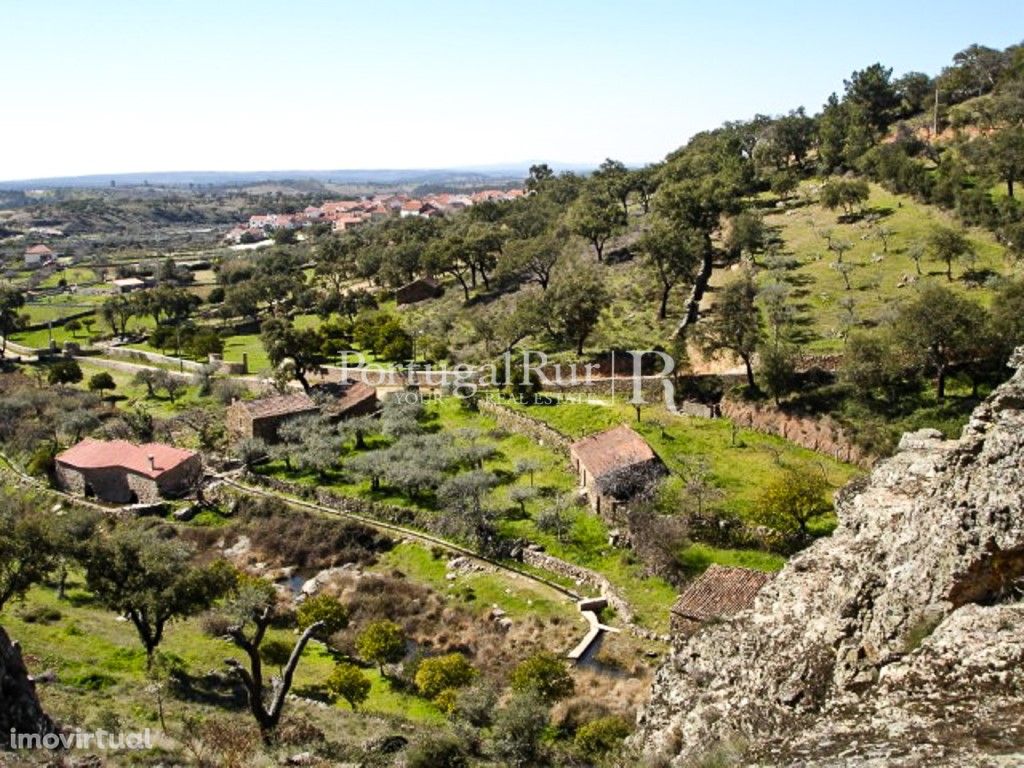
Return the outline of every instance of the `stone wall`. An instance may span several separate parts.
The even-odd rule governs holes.
[[[494,417],[498,425],[510,431],[527,435],[542,445],[546,445],[564,454],[568,455],[569,448],[573,441],[550,426],[541,421],[489,399],[483,398],[478,401],[480,410]]]
[[[522,560],[525,564],[551,572],[573,580],[576,584],[594,589],[607,599],[609,605],[614,609],[621,620],[626,623],[632,623],[633,617],[631,608],[627,602],[604,576],[588,569],[562,560],[537,549],[528,548],[523,551]]]
[[[841,427],[828,417],[818,419],[789,414],[769,404],[737,401],[726,397],[721,403],[721,414],[739,426],[778,436],[809,449],[830,456],[835,459],[867,468],[874,464],[876,458],[854,444]]]

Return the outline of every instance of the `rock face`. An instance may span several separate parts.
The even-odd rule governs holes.
[[[855,481],[837,493],[838,530],[795,557],[761,593],[752,609],[720,623],[707,626],[679,648],[657,674],[650,703],[640,717],[634,744],[657,761],[680,766],[696,765],[712,756],[730,765],[898,766],[935,765],[984,766],[1024,764],[1024,541],[1024,361],[1024,349],[1013,360],[1017,373],[974,412],[960,439],[948,442],[932,429],[905,435],[895,456],[876,465],[869,478]]]
[[[47,734],[55,731],[54,723],[42,710],[36,695],[35,686],[27,672],[18,645],[12,642],[4,630],[0,627],[0,736],[0,751],[9,745],[9,734],[13,731],[26,734]],[[4,760],[0,758],[0,765]]]

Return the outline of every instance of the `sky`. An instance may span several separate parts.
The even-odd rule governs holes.
[[[957,51],[974,42],[1001,48],[1024,39],[1024,3],[1019,0],[862,0],[850,2],[663,0],[418,0],[291,0],[282,3],[253,0],[0,0],[0,71],[4,72],[0,127],[0,180],[102,173],[190,170],[263,170],[469,167],[543,161],[555,164],[596,164],[608,156],[636,165],[661,159],[696,132],[758,113],[777,114],[803,104],[812,114],[853,70],[880,61],[898,74],[914,69],[936,74]]]

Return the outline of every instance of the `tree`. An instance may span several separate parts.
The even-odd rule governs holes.
[[[1024,344],[1024,279],[1017,279],[1009,282],[998,291],[993,298],[991,308],[993,335],[998,341],[996,355],[1005,362],[1016,347]]]
[[[568,209],[566,221],[571,231],[587,240],[593,246],[598,262],[602,261],[604,247],[607,241],[626,225],[626,216],[611,197],[604,191],[595,191],[591,189],[584,192]]]
[[[0,334],[2,338],[0,342],[0,358],[5,357],[8,337],[22,326],[22,318],[19,310],[24,306],[24,291],[11,287],[1,287],[0,292]]]
[[[537,489],[531,486],[516,485],[509,489],[509,500],[520,507],[521,514],[526,517],[526,503],[535,499],[538,495]]]
[[[953,282],[953,263],[957,261],[973,261],[975,254],[973,245],[962,232],[947,227],[937,226],[929,233],[927,241],[928,250],[934,261],[945,263],[947,280]]]
[[[575,684],[563,660],[548,652],[539,652],[520,663],[513,671],[509,680],[512,689],[520,693],[532,692],[542,701],[549,704],[572,695],[575,690]]]
[[[167,394],[168,398],[171,402],[175,402],[178,395],[187,388],[187,382],[169,371],[160,369],[156,371],[154,378],[154,386],[159,389],[163,389]]]
[[[358,636],[356,642],[356,647],[361,657],[378,665],[379,672],[384,676],[384,665],[399,663],[405,655],[407,639],[401,627],[393,622],[385,620],[378,620],[367,625]]]
[[[143,368],[138,370],[133,378],[133,384],[137,386],[142,385],[146,387],[148,399],[155,397],[155,391],[159,384],[161,379],[159,375],[160,370],[153,368]]]
[[[578,264],[565,266],[551,286],[546,297],[554,334],[575,343],[577,354],[582,355],[586,340],[596,325],[601,313],[607,302],[608,291],[599,269],[592,265]]]
[[[368,697],[371,689],[371,682],[361,670],[352,663],[344,662],[338,662],[325,682],[328,692],[335,697],[343,698],[355,712]]]
[[[672,289],[680,282],[692,279],[702,260],[705,246],[705,240],[701,232],[676,225],[666,219],[658,218],[651,227],[640,239],[637,244],[637,249],[645,254],[661,285],[661,294],[658,317],[662,320],[666,319],[668,302]]]
[[[102,371],[91,376],[88,383],[90,391],[98,392],[102,398],[104,391],[113,391],[116,387],[116,383],[110,373]]]
[[[541,741],[549,722],[549,715],[547,706],[533,694],[521,694],[512,698],[499,712],[496,718],[492,738],[492,750],[495,757],[505,765],[515,768],[523,768],[543,764]]]
[[[469,684],[477,675],[476,671],[461,653],[452,653],[445,655],[424,659],[420,664],[415,675],[415,685],[420,694],[429,699],[434,699],[444,691],[459,688]]]
[[[261,438],[244,438],[233,445],[233,454],[240,460],[247,470],[251,471],[256,462],[263,458],[267,455],[267,445]]]
[[[185,618],[206,610],[232,586],[234,574],[224,561],[215,561],[208,565],[198,565],[193,562],[194,553],[190,547],[179,541],[162,537],[159,529],[138,524],[120,524],[109,535],[96,537],[85,556],[86,581],[89,589],[104,606],[128,617],[134,626],[146,652],[147,665],[151,665],[154,652],[162,640],[166,624],[176,618]]]
[[[634,178],[625,165],[621,162],[607,158],[593,174],[593,178],[601,183],[609,195],[621,204],[624,217],[629,215],[628,204],[629,196],[634,187]]]
[[[296,329],[288,320],[274,317],[264,322],[261,328],[260,338],[271,364],[278,369],[288,360],[292,374],[307,393],[311,390],[308,375],[321,372],[326,361],[319,334],[313,329]]]
[[[473,269],[469,256],[469,249],[464,239],[455,233],[429,243],[424,252],[424,266],[432,272],[450,275],[455,278],[463,289],[465,301],[469,302],[471,285],[470,279]]]
[[[900,99],[891,79],[892,69],[883,67],[879,62],[864,69],[854,72],[849,80],[844,80],[845,92],[845,101],[855,107],[866,123],[874,133],[882,132],[895,117],[895,110],[900,106]]]
[[[53,385],[64,384],[74,384],[82,381],[83,375],[81,368],[75,360],[71,359],[67,359],[54,364],[50,366],[47,372],[47,382]]]
[[[547,235],[543,235],[531,238],[512,241],[506,249],[508,266],[512,270],[525,272],[530,278],[540,284],[543,290],[547,290],[551,279],[551,275],[560,254],[561,246],[554,237]]]
[[[102,317],[111,327],[113,334],[124,337],[127,333],[127,325],[138,311],[138,304],[126,296],[116,295],[105,300],[100,309]]]
[[[71,333],[73,337],[77,337],[78,332],[82,329],[82,323],[77,318],[72,318],[64,323],[64,328]]]
[[[792,390],[796,375],[796,350],[791,345],[783,343],[778,343],[762,346],[759,355],[760,369],[759,373],[766,391],[773,399],[777,407],[780,405],[780,399]]]
[[[759,496],[756,516],[761,523],[777,531],[797,543],[806,541],[808,534],[808,525],[811,520],[829,511],[831,505],[826,497],[831,488],[825,478],[815,468],[789,468],[770,480]]]
[[[325,593],[321,593],[304,600],[296,611],[296,623],[301,630],[305,630],[311,627],[315,628],[314,637],[323,641],[348,626],[348,612],[344,605],[335,597]]]
[[[984,308],[943,285],[925,284],[914,299],[899,309],[893,325],[896,338],[912,362],[935,373],[937,398],[943,401],[948,373],[955,363],[969,361],[977,351],[982,341],[987,318]]]
[[[554,535],[561,544],[565,536],[571,530],[574,520],[572,510],[575,505],[575,500],[569,495],[559,497],[551,504],[541,511],[535,523],[540,531]]]
[[[845,349],[839,371],[839,379],[854,388],[858,396],[863,399],[869,398],[872,392],[879,389],[885,392],[886,400],[891,404],[895,404],[899,386],[902,381],[905,367],[898,344],[888,334],[860,332],[851,334],[846,341]]]
[[[762,334],[759,312],[755,302],[757,295],[757,287],[750,272],[745,271],[740,277],[730,282],[723,288],[709,318],[698,326],[701,344],[708,353],[715,354],[728,350],[737,355],[744,363],[748,385],[752,390],[757,388],[753,373],[753,356],[761,340]]]
[[[0,545],[0,611],[10,600],[21,598],[31,586],[43,580],[58,564],[59,553],[53,546],[54,538],[47,512],[42,502],[23,493],[9,488],[0,488]]]
[[[535,482],[535,473],[544,467],[539,460],[533,458],[526,457],[517,459],[514,465],[514,472],[518,475],[529,475],[530,487],[533,487]]]
[[[228,668],[239,677],[246,691],[249,708],[255,719],[265,743],[270,742],[270,735],[280,722],[284,704],[292,685],[295,670],[306,646],[315,633],[322,629],[322,625],[315,622],[305,627],[293,647],[292,652],[279,677],[274,678],[269,687],[264,679],[260,650],[266,638],[266,631],[274,621],[282,619],[277,604],[276,593],[272,584],[263,580],[241,576],[228,604],[223,609],[222,622],[214,622],[210,628],[215,632],[221,630],[234,645],[246,653],[248,661],[248,669],[235,659],[227,660]]]
[[[852,216],[855,207],[863,205],[868,199],[870,195],[870,188],[866,181],[849,179],[832,179],[822,186],[820,196],[822,205],[831,211],[841,207],[846,216]]]
[[[763,219],[761,215],[755,211],[746,210],[732,218],[727,241],[727,246],[734,256],[738,257],[745,253],[749,254],[752,261],[756,263],[755,255],[765,247],[767,236]]]

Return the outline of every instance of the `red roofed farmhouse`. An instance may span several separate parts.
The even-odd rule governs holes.
[[[106,441],[85,438],[74,446],[57,455],[55,459],[57,481],[60,489],[114,503],[155,503],[162,497],[182,496],[194,488],[202,473],[202,462],[199,453],[159,443],[137,445],[122,440]]]
[[[591,504],[596,512],[610,515],[618,504],[629,500],[665,472],[660,460],[642,436],[624,424],[581,439],[570,446],[570,459],[580,478],[580,488],[586,492]]]
[[[772,574],[740,567],[729,567],[713,564],[699,577],[690,584],[673,605],[670,618],[673,634],[683,637],[691,635],[705,622],[728,617],[750,607],[762,587],[772,578]]]

